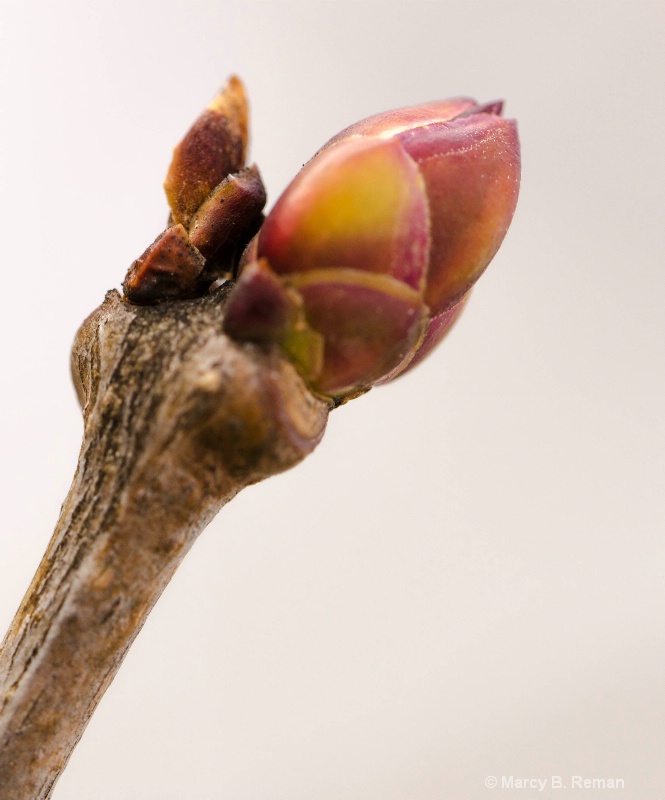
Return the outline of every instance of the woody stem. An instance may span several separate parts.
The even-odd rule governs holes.
[[[220,332],[225,296],[224,290],[203,298],[148,308],[130,306],[113,291],[81,327],[73,351],[73,372],[84,410],[85,429],[78,467],[51,542],[0,649],[0,787],[10,800],[42,800],[49,797],[86,725],[150,611],[199,533],[220,508],[243,487],[295,465],[319,442],[324,430],[330,404],[311,394],[294,369],[276,349],[236,344]]]

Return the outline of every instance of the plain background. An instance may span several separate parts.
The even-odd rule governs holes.
[[[156,608],[95,715],[55,792],[56,800],[475,800],[497,797],[616,797],[655,800],[665,793],[664,351],[665,7],[661,2],[310,2],[23,2],[0,2],[0,205],[2,224],[0,370],[0,628],[7,626],[46,546],[75,467],[82,425],[68,374],[68,353],[76,328],[165,224],[166,205],[161,188],[172,148],[229,73],[243,76],[252,100],[253,150],[273,202],[302,164],[332,133],[373,112],[447,96],[506,97],[507,115],[518,118],[523,148],[523,187],[514,224],[461,321],[444,346],[407,379],[374,391],[334,413],[320,448],[299,468],[240,494],[204,533]],[[485,788],[486,776],[622,778],[624,791],[525,791]]]

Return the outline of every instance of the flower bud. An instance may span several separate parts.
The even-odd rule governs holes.
[[[465,305],[469,291],[496,252],[509,226],[517,201],[520,167],[519,146],[515,122],[501,118],[502,102],[479,105],[471,99],[461,98],[391,111],[356,123],[335,136],[307,163],[279,199],[243,256],[239,279],[229,298],[225,328],[234,337],[257,337],[258,305],[284,310],[287,296],[299,298],[298,326],[319,335],[323,344],[322,359],[301,360],[300,366],[314,389],[329,395],[346,395],[392,379],[421,360],[447,333]],[[281,314],[279,333],[266,322],[259,322],[262,340],[279,342],[286,350],[295,317]],[[262,263],[260,281],[255,264]],[[275,322],[272,311],[265,318]]]

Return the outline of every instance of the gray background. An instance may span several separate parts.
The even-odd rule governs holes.
[[[369,113],[446,96],[506,97],[508,115],[518,117],[523,147],[523,186],[514,225],[457,328],[441,349],[407,379],[377,390],[334,413],[321,447],[299,468],[240,494],[205,532],[158,605],[97,712],[55,793],[56,800],[478,800],[516,796],[663,798],[665,790],[664,715],[663,301],[665,8],[661,2],[456,2],[423,3],[33,2],[0,2],[0,207],[2,222],[0,620],[5,630],[45,548],[74,469],[82,426],[68,375],[68,351],[77,326],[164,225],[166,207],[161,185],[174,145],[229,72],[242,74],[252,98],[253,149],[273,201],[300,166],[330,135]],[[483,783],[488,776],[624,778],[624,792],[490,790]]]

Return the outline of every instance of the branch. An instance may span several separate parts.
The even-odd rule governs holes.
[[[94,710],[154,604],[196,538],[221,507],[242,488],[293,466],[312,450],[323,434],[331,403],[312,394],[278,347],[235,343],[221,332],[227,291],[222,289],[201,298],[149,307],[133,306],[112,291],[79,330],[73,350],[73,373],[86,421],[77,471],[50,545],[0,650],[0,783],[3,799],[36,800],[48,798]]]
[[[41,800],[48,798],[86,724],[151,609],[194,540],[221,507],[242,488],[297,464],[321,440],[330,408],[411,369],[445,336],[466,303],[470,289],[497,250],[513,215],[519,183],[519,145],[514,121],[502,119],[500,101],[479,105],[467,98],[432,103],[372,116],[337,135],[308,162],[264,220],[265,191],[257,167],[246,167],[247,105],[242,82],[232,77],[176,147],[165,185],[171,211],[168,226],[131,266],[123,284],[125,299],[113,291],[81,327],[73,348],[73,374],[86,422],[77,472],[51,543],[0,651],[0,786],[9,800]],[[215,286],[234,275],[232,290]]]

